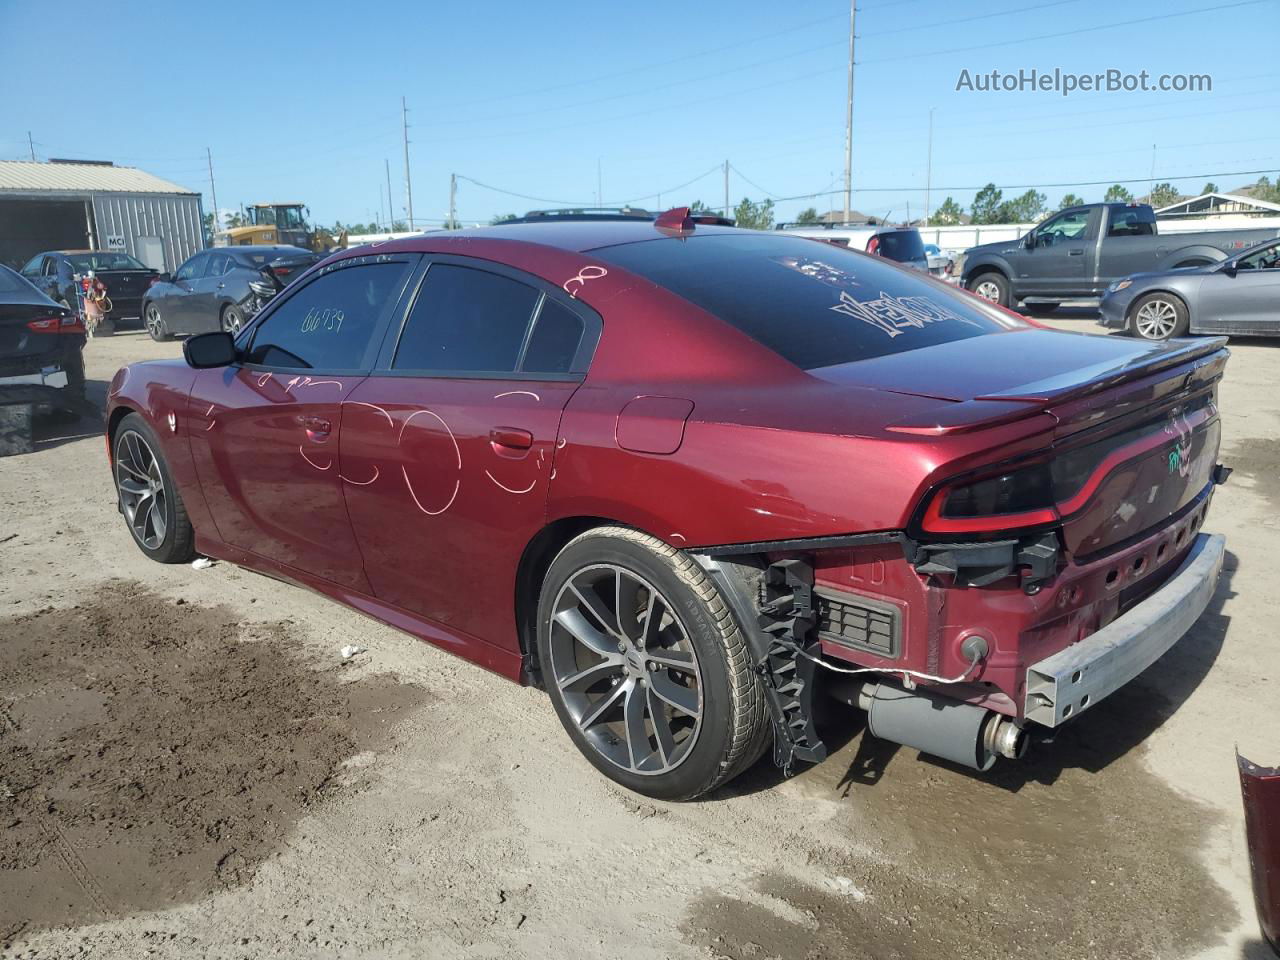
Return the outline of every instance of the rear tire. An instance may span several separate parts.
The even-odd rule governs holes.
[[[144,324],[148,333],[155,342],[164,342],[169,340],[173,337],[169,332],[158,306],[153,303],[147,303],[143,310]]]
[[[1189,312],[1184,302],[1175,295],[1163,292],[1154,292],[1140,297],[1133,302],[1129,314],[1128,331],[1132,336],[1153,341],[1162,341],[1174,337],[1185,336],[1189,330]]]
[[[113,469],[119,507],[134,541],[148,557],[162,563],[186,563],[195,556],[193,529],[157,437],[145,419],[137,413],[130,413],[120,422],[112,439]]]
[[[228,305],[223,308],[220,320],[220,326],[222,331],[229,333],[233,337],[238,335],[244,324],[243,316],[239,309],[233,305]]]
[[[1011,307],[1011,298],[1009,282],[1001,273],[994,271],[987,271],[976,275],[968,282],[968,289],[978,296],[1007,308]]]
[[[646,534],[624,527],[602,527],[585,532],[565,546],[549,567],[541,592],[538,619],[538,650],[543,678],[556,712],[574,744],[601,773],[630,790],[664,800],[689,800],[721,785],[754,763],[767,745],[770,721],[760,678],[753,671],[749,649],[730,610],[712,582],[687,555]]]

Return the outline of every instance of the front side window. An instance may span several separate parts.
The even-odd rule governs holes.
[[[1088,228],[1090,213],[1087,209],[1063,213],[1053,218],[1036,230],[1037,246],[1051,246],[1071,240],[1083,238]]]
[[[906,271],[882,260],[803,238],[752,234],[697,234],[690,238],[653,240],[607,247],[594,251],[594,255],[646,278],[712,314],[799,367],[813,369],[897,353],[1010,329],[965,294],[951,291],[913,271]]]
[[[1273,269],[1280,268],[1280,243],[1272,243],[1246,255],[1241,256],[1237,262],[1237,268],[1242,270],[1263,269]]]
[[[410,265],[406,260],[341,267],[341,260],[334,268],[309,282],[281,304],[255,327],[247,357],[249,363],[290,369],[353,370],[365,368],[382,317],[399,296]]]
[[[208,255],[200,252],[189,259],[179,268],[174,281],[190,281],[198,278],[203,275]]]
[[[531,319],[542,294],[531,286],[501,275],[467,267],[435,262],[428,270],[402,334],[392,364],[393,369],[469,373],[508,373],[516,371]]]

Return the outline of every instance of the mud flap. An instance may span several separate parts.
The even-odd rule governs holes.
[[[1256,909],[1262,934],[1276,955],[1280,957],[1280,768],[1263,768],[1236,753],[1244,807],[1247,845],[1251,867],[1253,889]]]

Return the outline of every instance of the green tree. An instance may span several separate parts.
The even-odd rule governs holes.
[[[1057,208],[1059,211],[1073,206],[1077,206],[1085,203],[1082,199],[1073,193],[1067,193],[1062,199]]]
[[[402,220],[395,220],[391,225],[389,232],[408,232],[409,228],[406,222]]]
[[[1104,198],[1104,202],[1111,203],[1124,203],[1131,202],[1133,197],[1130,191],[1120,184],[1115,184],[1107,190]]]
[[[972,206],[971,221],[975,224],[991,224],[1000,222],[1001,209],[1003,193],[992,183],[988,183],[975,196]]]
[[[964,211],[962,207],[956,203],[952,197],[948,196],[936,210],[930,218],[930,225],[960,225]]]
[[[701,200],[694,200],[689,207],[689,211],[691,215],[708,214],[714,214],[717,212],[709,207]]]
[[[1039,220],[1044,211],[1047,198],[1045,194],[1029,189],[1023,194],[1000,205],[999,210],[1000,217],[999,222],[1012,223],[1027,223]]]
[[[1156,208],[1161,208],[1175,203],[1182,198],[1180,192],[1167,182],[1156,185],[1152,190],[1149,199],[1150,205]]]
[[[1218,185],[1211,181],[1205,184],[1200,192],[1201,195],[1220,192],[1219,191]]]
[[[1250,190],[1250,195],[1256,199],[1271,202],[1280,202],[1280,176],[1275,184],[1266,176],[1262,176]]]
[[[517,218],[517,215],[513,213],[507,213],[509,214],[495,215],[490,221],[490,225],[497,225]]]
[[[815,207],[810,207],[801,211],[797,216],[796,223],[801,224],[818,224],[822,222],[818,212]]]
[[[766,200],[756,203],[745,197],[739,205],[734,209],[733,217],[738,227],[747,229],[766,230],[771,229],[773,222],[773,200]]]

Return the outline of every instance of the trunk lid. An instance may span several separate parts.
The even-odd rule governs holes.
[[[998,479],[1040,470],[1036,488],[1043,491],[1044,503],[1060,517],[1065,545],[1078,558],[1099,554],[1158,528],[1196,500],[1211,484],[1221,438],[1215,391],[1227,358],[1222,337],[1152,344],[1113,337],[1071,335],[1045,330],[972,338],[816,372],[823,378],[943,401],[926,416],[914,415],[889,426],[890,432],[935,436],[981,431],[1009,421],[1048,413],[1056,421],[1051,445],[1025,463],[1007,463],[1008,452],[996,446],[988,453],[989,468],[976,467],[963,482],[987,480],[981,495],[970,495],[966,507],[989,519],[1014,513]],[[939,530],[954,516],[944,504]],[[949,525],[959,534],[967,520]],[[971,529],[992,529],[975,523]]]
[[[114,299],[136,299],[141,297],[151,284],[153,278],[157,275],[155,271],[121,270],[104,270],[96,273],[97,278],[101,280],[106,288],[108,296]]]

